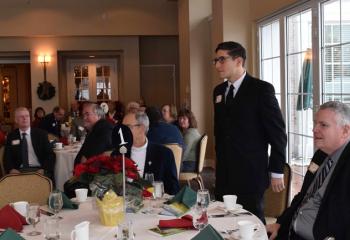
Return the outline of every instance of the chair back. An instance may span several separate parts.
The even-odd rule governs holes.
[[[179,144],[175,143],[171,143],[169,144],[165,144],[163,145],[172,150],[174,157],[177,170],[177,176],[179,179],[180,167],[181,169],[182,155],[182,148]]]
[[[265,216],[268,217],[276,218],[281,215],[284,210],[288,207],[289,203],[289,199],[291,183],[291,169],[288,163],[285,163],[284,170],[284,179],[285,189],[282,191],[277,193],[272,191],[272,187],[271,186],[265,191],[264,198],[265,209],[264,210]]]
[[[5,146],[1,146],[0,149],[0,178],[3,176],[5,176],[5,170],[3,162],[4,160],[4,152]]]
[[[27,201],[30,203],[37,203],[41,205],[47,204],[47,200],[52,189],[52,182],[49,178],[38,173],[22,173],[18,174],[9,174],[0,179],[0,208],[9,203],[19,201]]]
[[[199,142],[198,149],[198,168],[197,173],[200,174],[202,172],[204,165],[206,150],[207,146],[208,136],[207,134],[204,134],[201,138]]]

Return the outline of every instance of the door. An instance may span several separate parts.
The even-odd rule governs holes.
[[[1,90],[0,93],[1,97],[0,106],[0,116],[3,117],[5,123],[10,123],[11,125],[14,121],[14,110],[18,107],[27,107],[30,111],[31,107],[31,87],[30,68],[30,64],[23,63],[25,64],[8,64],[0,65],[0,78],[1,82],[0,86]]]
[[[72,59],[67,61],[67,99],[69,103],[74,99],[80,101],[91,101],[95,102],[99,101],[118,100],[118,90],[117,67],[117,59]]]
[[[152,106],[161,107],[163,104],[176,103],[176,93],[175,70],[175,65],[170,64],[168,65],[141,65],[141,96],[142,98],[148,106]]]

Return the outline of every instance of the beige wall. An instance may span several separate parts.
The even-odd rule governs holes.
[[[44,36],[51,35],[55,36],[106,35],[176,35],[178,32],[177,17],[177,1],[155,0],[65,0],[53,1],[31,0],[0,0],[0,36]]]
[[[122,50],[125,57],[122,71],[124,78],[123,87],[125,91],[123,94],[125,99],[122,99],[126,102],[132,100],[139,99],[140,94],[139,83],[139,56],[138,37],[42,37],[20,38],[12,38],[0,38],[0,51],[31,51],[31,70],[32,92],[32,107],[43,106],[47,112],[51,111],[53,107],[59,104],[58,99],[59,91],[63,90],[58,88],[57,52],[57,51],[82,50]],[[42,101],[37,97],[36,90],[39,82],[43,82],[43,70],[41,65],[37,61],[38,54],[47,54],[51,55],[51,61],[47,68],[47,80],[53,84],[56,88],[56,94],[54,98],[46,101]]]
[[[188,88],[189,88],[191,96],[191,109],[198,120],[198,129],[201,134],[208,133],[212,128],[211,114],[209,106],[211,105],[211,76],[213,68],[211,61],[211,21],[212,7],[211,0],[191,0],[189,6],[190,24],[190,80]],[[213,159],[213,151],[207,151],[207,158]],[[212,148],[212,144],[209,144],[208,149]]]

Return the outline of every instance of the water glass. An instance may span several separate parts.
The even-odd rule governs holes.
[[[45,220],[44,227],[44,233],[45,239],[50,240],[57,240],[60,238],[59,225],[59,219],[53,218],[49,218]]]
[[[28,233],[27,235],[30,236],[36,236],[41,234],[42,233],[36,230],[36,225],[40,220],[40,208],[38,204],[29,204],[27,209],[27,213],[26,220],[29,224],[33,225],[34,230]]]
[[[134,236],[133,229],[133,225],[131,220],[129,220],[129,221],[121,223],[118,226],[117,240],[133,240],[135,235]]]
[[[59,218],[58,213],[61,210],[63,206],[63,201],[62,194],[59,190],[55,190],[51,192],[49,196],[49,207],[55,214],[54,218]]]
[[[208,224],[207,208],[199,204],[196,204],[192,209],[193,225],[197,230],[201,230],[207,226]]]
[[[210,195],[208,190],[206,189],[201,189],[197,191],[197,204],[202,206],[206,208],[208,208],[210,201]]]
[[[154,180],[154,174],[152,173],[145,173],[145,175],[144,179],[150,183],[151,184],[153,184]]]
[[[161,199],[163,197],[164,191],[164,186],[162,181],[154,181],[153,184],[154,192],[153,194],[155,199]]]

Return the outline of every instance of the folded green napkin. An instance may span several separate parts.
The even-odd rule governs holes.
[[[63,207],[61,208],[66,209],[78,209],[79,205],[71,201],[64,192],[61,192],[62,196],[63,203]],[[48,206],[49,204],[49,198],[48,200]]]
[[[62,192],[63,208],[66,209],[78,209],[79,205],[75,203],[74,203],[68,198],[66,194]]]
[[[178,202],[178,203],[182,203],[188,207],[189,208],[191,208],[196,202],[197,195],[195,191],[193,191],[190,187],[186,186],[184,186],[172,199],[167,202],[171,203]]]
[[[209,223],[205,228],[200,231],[196,236],[191,239],[192,240],[224,240],[224,239]]]
[[[0,236],[0,240],[26,240],[18,234],[13,230],[9,228],[7,230],[3,232]]]

